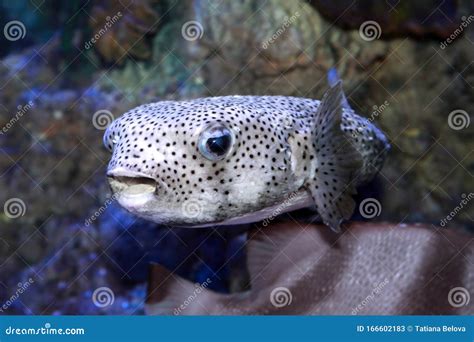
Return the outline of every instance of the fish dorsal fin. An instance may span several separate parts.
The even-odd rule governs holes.
[[[342,81],[337,81],[325,94],[314,117],[314,124],[312,130],[313,147],[315,155],[312,166],[311,172],[306,182],[306,186],[310,191],[318,211],[324,223],[338,233],[341,222],[351,217],[355,207],[355,203],[351,196],[356,193],[354,175],[361,166],[362,160],[360,154],[345,135],[341,128],[341,122],[344,108],[343,101]]]
[[[331,67],[333,68],[330,68],[327,75],[328,83],[330,87],[333,87],[337,85],[337,83],[342,82],[335,67]],[[342,94],[342,104],[344,108],[348,111],[354,112],[353,111],[343,91]]]

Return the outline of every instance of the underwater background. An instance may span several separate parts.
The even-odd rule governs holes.
[[[0,314],[143,314],[148,264],[155,261],[198,283],[212,278],[211,288],[220,292],[238,292],[247,287],[243,227],[224,229],[182,229],[160,226],[129,215],[111,198],[105,175],[109,154],[102,144],[103,131],[112,120],[133,107],[149,102],[235,94],[300,96],[319,99],[327,88],[327,74],[331,67],[337,68],[352,108],[375,123],[388,135],[392,148],[378,179],[359,191],[359,200],[374,199],[375,215],[355,214],[354,219],[406,223],[420,223],[452,229],[473,231],[474,147],[472,116],[474,105],[474,3],[470,1],[403,0],[397,1],[357,0],[353,1],[255,0],[230,1],[218,0],[95,0],[85,1],[0,1],[0,205]],[[114,302],[104,307],[91,300],[94,291],[104,286],[113,290]]]

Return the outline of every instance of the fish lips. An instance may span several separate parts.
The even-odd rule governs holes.
[[[115,197],[121,206],[133,212],[137,212],[148,203],[156,198],[159,183],[153,178],[148,175],[141,173],[131,172],[122,168],[117,168],[107,172],[107,179]]]

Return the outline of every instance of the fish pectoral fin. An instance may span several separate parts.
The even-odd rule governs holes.
[[[306,182],[306,186],[310,192],[323,222],[336,232],[340,232],[340,225],[343,220],[347,220],[351,217],[355,207],[355,202],[351,196],[356,193],[354,174],[362,165],[361,155],[347,138],[341,128],[341,123],[343,111],[343,101],[344,97],[341,81],[338,81],[326,92],[314,117],[313,136],[313,145],[316,161],[313,165],[314,170]]]

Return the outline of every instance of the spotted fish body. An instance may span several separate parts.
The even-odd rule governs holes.
[[[158,223],[181,226],[197,226],[235,224],[258,221],[275,214],[305,207],[315,207],[325,224],[337,231],[342,221],[350,218],[354,209],[353,195],[357,185],[371,179],[382,166],[388,147],[385,137],[373,124],[357,115],[346,105],[341,83],[337,82],[328,90],[322,101],[302,98],[279,96],[231,96],[204,98],[187,101],[164,101],[140,106],[124,114],[110,125],[104,136],[104,145],[113,152],[107,173],[111,187],[121,205],[134,214]]]

